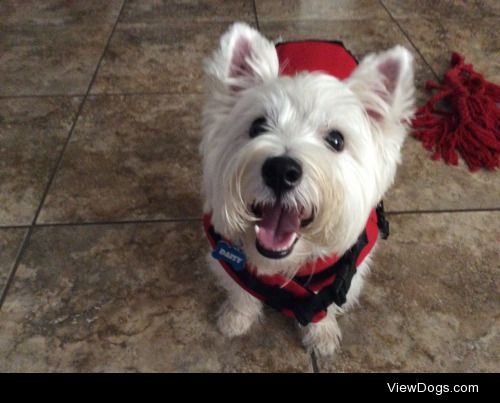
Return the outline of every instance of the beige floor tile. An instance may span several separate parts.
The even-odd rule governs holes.
[[[372,0],[272,0],[256,0],[256,8],[259,21],[298,20],[322,19],[331,21],[344,19],[357,20],[361,19],[388,18],[388,14],[380,4],[380,2]]]
[[[119,24],[98,72],[95,83],[90,92],[94,94],[101,93],[201,93],[203,89],[203,73],[202,67],[204,58],[212,54],[218,45],[220,37],[230,26],[231,22],[210,23],[212,22],[152,21],[154,22],[124,23]],[[253,18],[239,19],[250,23],[254,22]]]
[[[86,92],[119,12],[122,1],[116,0],[105,2],[90,1],[75,5],[60,1],[40,2],[30,1],[21,3],[10,0],[0,5],[0,24],[4,30],[0,36],[0,74],[2,81],[0,88],[0,96],[67,94],[82,94]]]
[[[319,361],[321,371],[353,371],[456,372],[498,372],[500,368],[500,327],[497,319],[500,314],[500,284],[498,276],[500,260],[498,245],[500,237],[500,212],[482,213],[431,214],[390,216],[391,232],[389,239],[381,244],[372,267],[372,273],[364,290],[359,307],[341,318],[340,323],[344,335],[340,352],[335,359]]]
[[[199,218],[201,213],[199,190],[201,182],[200,175],[200,159],[198,155],[199,129],[201,100],[199,96],[100,96],[90,97],[84,107],[40,215],[39,222],[67,222],[178,218],[192,217]]]
[[[500,207],[500,175],[496,172],[482,170],[472,173],[468,169],[461,159],[458,166],[447,165],[442,161],[431,160],[432,153],[424,149],[421,143],[410,136],[406,141],[402,153],[402,164],[397,172],[394,186],[390,189],[386,196],[386,210],[391,211],[413,211],[463,209],[487,209]]]
[[[500,18],[469,18],[462,20],[451,18],[429,19],[416,19],[406,18],[398,20],[401,27],[409,36],[415,45],[440,78],[450,66],[451,52],[455,51],[465,55],[465,62],[473,64],[476,71],[482,73],[487,79],[496,83],[500,82],[500,37],[498,27],[500,23]]]
[[[457,19],[481,16],[481,9],[475,1],[465,0],[425,0],[411,1],[389,0],[381,0],[381,1],[394,18],[411,17],[417,18],[422,17],[431,17],[440,18],[452,16]]]
[[[39,205],[50,176],[55,168],[56,163],[75,117],[81,99],[65,97],[42,97],[38,98],[0,99],[0,225],[11,225],[30,224]]]
[[[127,0],[119,22],[136,23],[171,22],[176,21],[191,22],[195,21],[216,22],[231,22],[241,20],[246,20],[251,21],[255,19],[253,4],[253,0],[233,0],[229,1],[225,0]]]
[[[232,340],[225,340],[215,327],[216,312],[223,299],[222,293],[215,285],[207,270],[204,258],[208,245],[203,237],[200,222],[184,223],[174,224],[155,224],[104,226],[52,227],[36,229],[0,313],[0,371],[58,371],[165,371],[169,372],[210,371],[238,372],[312,371],[310,356],[303,350],[294,324],[281,315],[269,315],[265,324],[255,324],[249,335]]]
[[[4,289],[11,269],[14,263],[16,256],[21,244],[26,231],[25,229],[17,228],[0,228],[0,293]]]

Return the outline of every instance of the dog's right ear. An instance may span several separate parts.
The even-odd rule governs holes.
[[[230,28],[221,38],[220,45],[211,58],[205,61],[205,73],[213,80],[218,87],[222,85],[224,89],[234,94],[274,78],[278,76],[279,64],[274,44],[261,35],[258,31],[243,23],[235,23]]]

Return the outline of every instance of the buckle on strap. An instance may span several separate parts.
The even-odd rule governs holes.
[[[333,303],[340,307],[346,302],[347,294],[350,288],[351,282],[356,272],[355,263],[355,259],[350,259],[350,262],[340,269],[336,276],[335,281],[316,294],[312,294],[309,298],[296,300],[292,307],[292,310],[298,322],[303,326],[309,324],[317,313],[323,310],[327,311],[328,307]]]
[[[389,223],[385,216],[383,201],[380,201],[376,208],[377,221],[377,225],[382,238],[383,240],[387,239],[390,233],[390,230]]]

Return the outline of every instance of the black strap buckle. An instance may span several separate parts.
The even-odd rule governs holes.
[[[376,208],[377,220],[377,225],[380,232],[381,236],[384,240],[388,238],[390,233],[389,223],[385,216],[383,201],[380,201]]]

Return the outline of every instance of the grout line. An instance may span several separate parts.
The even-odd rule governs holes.
[[[83,97],[86,95],[84,94],[78,94],[80,93],[74,94],[69,93],[67,94],[60,94],[54,93],[56,94],[34,94],[28,95],[30,94],[24,95],[0,95],[0,100],[18,99],[33,98],[54,98],[61,97],[74,98]]]
[[[164,223],[197,222],[202,222],[202,218],[173,218],[169,219],[154,219],[134,220],[112,221],[100,221],[78,222],[45,223],[41,223],[35,224],[35,228],[56,227],[84,226],[114,225],[119,225],[142,224],[160,224]]]
[[[391,215],[407,215],[430,214],[437,214],[460,213],[470,213],[493,212],[499,212],[500,208],[477,208],[473,209],[454,209],[432,210],[410,210],[404,211],[406,210],[397,211],[399,210],[390,211],[386,211],[386,214]]]
[[[396,19],[390,12],[383,2],[383,0],[379,0],[379,4],[383,7],[390,18],[397,26],[402,33],[410,43],[432,73],[433,74],[435,79],[439,82],[442,80],[439,76],[428,62],[421,52],[420,50],[412,40],[405,30],[404,30]]]
[[[190,91],[180,92],[163,91],[157,92],[143,92],[139,91],[137,92],[108,92],[90,93],[89,95],[90,97],[101,96],[168,96],[173,96],[175,95],[180,96],[184,96],[203,95],[203,92],[188,92]]]
[[[20,229],[26,229],[30,228],[31,225],[29,224],[0,224],[0,230]]]
[[[310,355],[311,357],[311,361],[314,373],[320,373],[319,367],[318,365],[316,356],[314,351],[312,351]]]
[[[169,96],[177,95],[180,96],[185,96],[202,95],[204,94],[201,92],[142,92],[111,92],[89,93],[87,97],[104,96]],[[59,97],[74,98],[79,98],[86,97],[86,94],[55,94],[39,95],[33,94],[35,95],[27,95],[9,96],[11,95],[4,96],[0,96],[0,100],[18,99],[35,98],[55,98]]]
[[[17,229],[28,229],[32,226],[35,228],[76,226],[109,225],[151,224],[191,222],[201,222],[203,218],[193,217],[180,217],[182,218],[140,219],[118,220],[90,221],[83,221],[53,222],[29,224],[24,224],[0,225],[0,230]],[[474,213],[493,212],[500,212],[500,207],[495,207],[493,208],[482,208],[460,209],[428,210],[402,210],[386,211],[386,215],[409,215],[432,214]]]
[[[49,190],[62,161],[63,156],[71,138],[80,115],[86,100],[89,96],[90,90],[95,80],[98,71],[105,54],[107,51],[113,35],[115,31],[126,2],[126,0],[123,0],[123,2],[102,53],[98,61],[94,72],[88,85],[87,90],[81,102],[65,141],[54,168],[52,171],[38,207],[36,211],[30,226],[22,242],[10,271],[7,281],[0,296],[0,311],[10,286],[13,281],[20,261],[28,244],[34,229],[36,226],[36,222],[41,211]]]
[[[44,203],[53,181],[60,166],[67,147],[71,138],[86,101],[90,93],[90,90],[94,82],[103,59],[108,49],[113,35],[115,31],[126,1],[124,0],[121,7],[114,25],[113,25],[112,29],[102,53],[98,61],[94,72],[88,85],[87,90],[77,112],[77,114],[74,120],[59,156],[54,169],[53,170],[41,199],[33,220],[32,225],[35,225]]]
[[[255,19],[257,30],[261,31],[260,30],[260,26],[257,11],[256,0],[253,0],[253,8]]]
[[[27,246],[33,230],[33,227],[29,227],[25,234],[23,239],[18,249],[16,256],[8,274],[7,279],[4,286],[1,290],[0,295],[0,312],[4,301],[7,295],[8,290],[13,280],[22,256]]]

